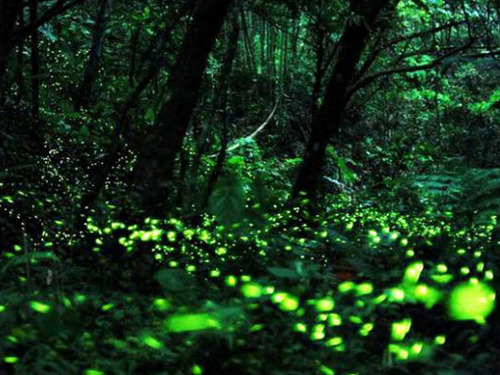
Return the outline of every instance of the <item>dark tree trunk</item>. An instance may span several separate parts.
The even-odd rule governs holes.
[[[339,133],[347,102],[346,92],[354,76],[363,51],[370,38],[371,31],[380,12],[394,1],[388,0],[351,0],[351,8],[358,17],[348,20],[339,43],[339,49],[336,63],[326,88],[322,104],[315,113],[311,126],[311,134],[305,151],[304,160],[296,181],[293,192],[293,198],[297,198],[302,191],[308,197],[313,200],[318,197],[318,192],[320,188],[327,146],[331,138]]]
[[[99,8],[94,27],[92,43],[89,53],[89,59],[86,66],[81,84],[75,95],[74,103],[75,109],[86,108],[92,103],[93,97],[93,88],[98,78],[104,39],[107,25],[112,6],[112,0],[99,0]]]
[[[147,59],[149,63],[139,82],[124,101],[118,105],[116,125],[111,140],[111,146],[109,152],[102,165],[92,173],[91,186],[90,190],[82,198],[81,205],[82,213],[88,211],[100,194],[104,187],[107,178],[120,157],[126,143],[130,138],[131,131],[130,127],[129,112],[136,107],[141,95],[157,76],[165,64],[162,57],[171,38],[173,30],[183,15],[187,13],[193,5],[194,0],[191,0],[186,3],[181,12],[172,15],[168,18],[169,22],[161,31],[159,35],[154,37]],[[142,59],[146,59],[144,55]]]
[[[8,60],[10,54],[12,50],[11,42],[15,29],[15,22],[22,9],[22,3],[10,0],[0,0],[0,105],[3,104],[4,98],[4,93]]]
[[[221,135],[221,147],[217,159],[216,164],[213,169],[209,178],[203,204],[204,208],[208,206],[209,199],[218,180],[222,173],[227,153],[227,146],[229,141],[228,116],[228,110],[227,106],[228,100],[228,92],[233,65],[237,55],[240,30],[236,15],[232,20],[232,28],[228,43],[228,49],[222,64],[220,75],[220,97],[218,105],[218,109],[221,115],[222,130]]]
[[[136,186],[139,191],[143,207],[151,213],[160,213],[165,210],[175,163],[176,156],[181,148],[194,110],[197,103],[203,76],[208,60],[209,55],[215,44],[216,39],[220,31],[232,0],[203,0],[195,12],[192,23],[190,25],[182,47],[167,83],[168,98],[160,110],[155,127],[145,141],[138,160],[136,171]]]
[[[20,103],[25,94],[24,66],[24,38],[18,45],[16,67],[16,80],[18,88],[17,96],[16,100],[18,105]],[[24,12],[20,11],[18,15],[19,21],[19,28],[21,29],[25,27]]]
[[[32,31],[31,37],[31,64],[32,74],[31,78],[32,110],[32,115],[37,118],[39,114],[40,102],[40,67],[39,48],[39,44],[38,29],[37,28]],[[30,0],[30,23],[33,24],[35,23],[38,17],[38,0]]]

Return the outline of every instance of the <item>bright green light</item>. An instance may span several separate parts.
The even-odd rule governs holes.
[[[404,282],[407,283],[417,283],[424,268],[423,262],[419,261],[414,263],[413,262],[410,266],[409,265],[405,271],[404,278]]]
[[[245,298],[258,298],[262,296],[263,294],[263,288],[259,285],[255,283],[250,283],[243,285],[241,288],[241,292]]]
[[[294,329],[295,331],[304,333],[307,332],[307,326],[305,324],[301,323],[297,323],[294,325]]]
[[[156,298],[153,303],[156,308],[160,311],[165,311],[169,309],[171,305],[171,304],[168,300],[161,298]]]
[[[51,310],[51,306],[40,302],[35,301],[31,301],[33,302],[30,302],[30,307],[34,310],[40,313],[44,313],[43,314],[47,313]]]
[[[370,283],[362,283],[356,287],[357,294],[360,295],[365,295],[370,294],[373,292],[374,288],[372,284]]]
[[[451,317],[456,320],[475,320],[479,323],[484,323],[485,319],[491,314],[495,306],[495,292],[491,287],[483,283],[464,283],[456,287],[455,287],[451,294],[449,302],[449,312]]]
[[[444,345],[446,341],[446,336],[442,335],[438,336],[436,336],[434,340],[434,343],[437,345]]]
[[[398,288],[393,288],[387,291],[388,295],[390,301],[402,302],[405,298],[405,293],[402,289]]]
[[[162,348],[163,347],[163,343],[151,336],[147,336],[142,339],[144,344],[154,349],[158,350]]]
[[[326,345],[329,347],[332,347],[340,345],[343,343],[343,339],[340,337],[334,337],[326,341]]]
[[[321,365],[319,368],[320,372],[326,375],[335,375],[335,371],[327,366]]]
[[[355,288],[355,284],[353,282],[347,281],[348,282],[344,282],[340,284],[339,283],[338,290],[342,293],[344,293],[349,291]]]
[[[315,307],[317,311],[332,311],[335,306],[334,300],[331,298],[322,298],[324,299],[317,300],[315,303]]]
[[[286,311],[294,311],[298,308],[299,304],[298,298],[294,296],[288,296],[288,297],[281,302],[280,302],[279,306],[281,310]]]
[[[338,314],[329,314],[328,317],[328,324],[331,326],[338,326],[342,325],[342,319],[340,315]]]
[[[194,375],[202,375],[203,373],[203,369],[198,365],[194,365],[192,368],[191,373]]]
[[[104,375],[106,374],[102,371],[94,369],[88,369],[84,371],[84,374],[87,375]]]
[[[391,336],[393,340],[398,341],[402,341],[410,330],[412,322],[411,319],[405,319],[402,321],[393,323],[392,325]]]
[[[180,332],[197,331],[211,329],[221,329],[220,322],[215,319],[212,315],[208,314],[187,314],[185,315],[176,315],[172,316],[167,320],[166,325],[166,330],[173,332]]]
[[[4,357],[4,362],[10,364],[14,364],[18,362],[19,360],[19,358],[17,357],[10,356],[8,357]]]
[[[225,280],[227,286],[232,287],[236,286],[237,284],[237,278],[234,276],[227,276]]]

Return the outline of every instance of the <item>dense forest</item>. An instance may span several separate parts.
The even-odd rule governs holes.
[[[500,313],[495,300],[500,287],[500,0],[0,0],[0,374],[39,375],[190,375],[500,375]]]

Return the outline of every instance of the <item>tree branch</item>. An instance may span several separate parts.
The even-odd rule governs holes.
[[[370,84],[379,78],[391,75],[407,73],[419,71],[432,69],[438,65],[444,60],[452,56],[469,48],[476,40],[472,40],[467,43],[459,47],[453,49],[441,56],[436,58],[435,60],[427,64],[420,65],[414,66],[405,66],[378,72],[368,76],[360,80],[351,86],[347,94],[347,98],[349,98],[356,92]]]
[[[46,23],[55,17],[65,12],[75,6],[79,4],[84,2],[86,0],[75,0],[67,2],[67,0],[59,0],[39,18],[34,22],[15,32],[10,42],[3,46],[2,50],[9,50],[16,46],[19,41],[32,33],[42,25]]]

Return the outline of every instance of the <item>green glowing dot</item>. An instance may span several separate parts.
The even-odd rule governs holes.
[[[288,295],[284,300],[280,302],[279,306],[281,310],[286,311],[295,311],[299,307],[299,303],[298,298],[294,296]]]
[[[411,319],[405,319],[403,320],[398,322],[394,322],[392,325],[391,332],[391,338],[396,341],[402,341],[410,330],[412,322]]]
[[[483,283],[474,284],[470,283],[464,283],[456,287],[455,287],[451,294],[449,302],[449,312],[451,317],[456,320],[475,320],[479,323],[484,323],[485,319],[489,316],[494,309],[495,305],[495,292],[491,287]]]
[[[362,318],[358,316],[351,316],[349,317],[349,321],[350,321],[355,324],[362,324],[363,322]]]
[[[410,350],[413,355],[418,355],[422,352],[424,345],[422,342],[416,342],[418,343],[414,343],[411,347]]]
[[[30,302],[30,306],[33,310],[44,314],[50,312],[51,308],[51,306],[40,302],[35,301],[31,301],[33,302]]]
[[[434,340],[434,343],[437,345],[444,345],[446,341],[446,336],[442,335],[438,336],[436,336]]]
[[[335,371],[332,369],[324,365],[321,365],[319,368],[320,372],[326,375],[335,375]]]
[[[215,278],[220,276],[221,274],[220,270],[211,270],[210,273],[210,277],[214,277]]]
[[[484,276],[485,280],[490,281],[494,279],[494,275],[492,271],[490,270],[489,270],[485,272]]]
[[[363,283],[359,285],[356,288],[357,295],[365,295],[370,294],[373,292],[374,288],[372,284],[370,283]]]
[[[340,337],[334,337],[330,339],[329,338],[326,342],[326,345],[329,347],[333,347],[341,345],[343,343],[343,339]]]
[[[161,298],[156,298],[153,303],[156,308],[160,311],[165,311],[169,309],[171,305],[171,304],[168,300]]]
[[[409,243],[407,239],[404,238],[400,240],[400,246],[404,247],[408,245],[408,243]]]
[[[261,331],[264,327],[264,325],[262,324],[257,324],[250,327],[249,331],[252,332],[257,332]]]
[[[168,331],[175,332],[180,332],[195,331],[211,329],[220,329],[221,327],[219,321],[215,319],[212,315],[208,314],[188,314],[184,315],[175,315],[168,318],[166,322],[166,327]]]
[[[295,331],[304,333],[307,332],[307,326],[305,324],[301,323],[297,323],[294,325],[294,329]]]
[[[169,231],[168,233],[167,231],[167,239],[171,242],[175,242],[177,237],[177,233],[173,231]]]
[[[331,298],[322,298],[324,299],[317,300],[315,303],[315,307],[317,311],[332,311],[335,306],[334,300]]]
[[[417,283],[419,279],[424,268],[423,262],[419,261],[412,264],[406,268],[404,276],[404,282],[407,283]]]
[[[448,267],[444,264],[438,264],[436,268],[438,272],[442,273],[446,273],[448,271]]]
[[[353,282],[347,281],[349,282],[344,282],[340,284],[339,283],[338,290],[342,293],[344,293],[349,291],[355,288],[355,284]]]
[[[163,348],[163,343],[151,336],[146,336],[142,340],[144,344],[154,349],[158,350],[162,348]]]
[[[10,364],[14,364],[18,362],[20,358],[12,356],[7,356],[9,357],[4,357],[4,362]]]
[[[434,281],[441,284],[446,284],[452,281],[453,279],[453,275],[449,274],[446,274],[442,275],[432,275],[431,278]]]
[[[104,375],[106,374],[102,371],[94,369],[88,369],[84,371],[84,374],[87,375]]]
[[[198,365],[194,365],[192,368],[191,373],[194,375],[202,375],[203,373],[203,369]]]
[[[316,341],[321,340],[325,338],[325,333],[321,331],[316,331],[311,334],[311,339]]]
[[[238,281],[236,277],[234,276],[227,276],[225,280],[226,285],[230,287],[233,287],[237,285],[237,281]]]
[[[405,297],[405,293],[402,289],[398,288],[393,288],[388,290],[388,296],[390,301],[394,301],[399,302],[404,301]]]
[[[415,256],[415,251],[410,249],[411,250],[407,250],[406,252],[406,256],[409,258],[411,258]]]
[[[216,252],[217,255],[221,256],[227,254],[228,249],[224,247],[220,247],[218,248],[217,248],[215,252]]]
[[[106,312],[107,311],[108,311],[114,308],[115,304],[113,303],[108,303],[110,304],[106,304],[101,307],[101,310]]]
[[[340,315],[338,314],[329,314],[328,317],[328,324],[331,326],[338,326],[342,325],[342,319]]]
[[[241,292],[245,298],[258,298],[262,296],[263,295],[263,291],[261,286],[255,283],[250,283],[243,285],[241,288]]]
[[[7,308],[3,305],[0,305],[0,313],[3,313],[6,309]]]
[[[460,270],[460,274],[462,275],[466,275],[470,273],[470,269],[467,267],[462,267]]]

